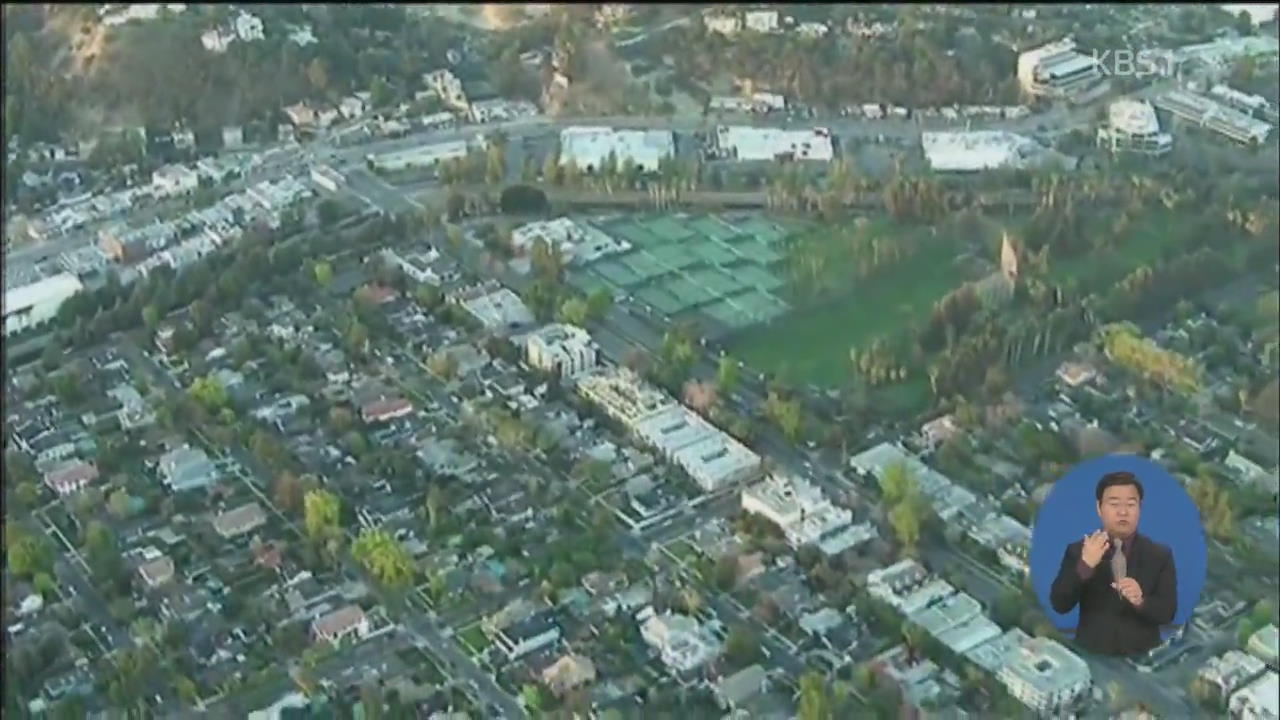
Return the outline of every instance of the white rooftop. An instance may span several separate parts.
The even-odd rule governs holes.
[[[6,315],[24,310],[43,303],[60,301],[83,290],[83,285],[75,275],[68,273],[59,273],[19,287],[6,288],[4,296],[4,311]]]
[[[830,133],[822,127],[809,130],[791,130],[776,128],[744,126],[719,126],[716,131],[718,146],[731,157],[742,161],[757,160],[772,160],[788,155],[798,159],[829,161],[835,156]]]
[[[661,159],[675,155],[675,134],[669,130],[618,130],[610,127],[572,126],[562,130],[560,140],[560,159],[562,163],[572,162],[584,170],[601,168],[611,154],[615,155],[619,168],[628,159],[644,171],[649,172],[656,171]]]
[[[1148,101],[1125,98],[1116,101],[1109,106],[1108,119],[1112,128],[1130,135],[1139,136],[1152,135],[1159,132],[1159,123],[1153,106]]]
[[[938,132],[923,132],[921,138],[923,151],[931,167],[940,171],[974,171],[1004,168],[1019,169],[1034,165],[1047,155],[1047,150],[1031,139],[1014,133],[1003,131],[984,130],[980,131]]]
[[[501,288],[487,294],[465,300],[461,305],[490,329],[504,328],[534,323],[534,316],[520,298],[508,288]]]

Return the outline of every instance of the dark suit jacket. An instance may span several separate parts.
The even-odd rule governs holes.
[[[1082,580],[1077,569],[1084,541],[1076,541],[1067,547],[1057,576],[1052,585],[1050,599],[1053,609],[1059,613],[1067,613],[1079,603],[1080,611],[1075,640],[1080,647],[1094,653],[1112,655],[1137,655],[1160,645],[1160,626],[1172,622],[1177,606],[1177,585],[1174,559],[1170,548],[1135,533],[1126,573],[1138,582],[1144,598],[1142,608],[1136,608],[1110,586],[1114,581],[1110,563],[1114,548],[1109,549],[1087,580]]]

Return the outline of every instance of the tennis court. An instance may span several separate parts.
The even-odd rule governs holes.
[[[675,214],[664,216],[614,218],[593,223],[604,233],[631,243],[633,250],[594,261],[571,272],[570,281],[585,293],[601,288],[632,296],[652,312],[669,319],[709,321],[708,334],[726,330],[737,330],[775,318],[789,309],[777,294],[786,284],[785,277],[775,268],[783,256],[779,241],[806,224],[740,214],[732,216]]]

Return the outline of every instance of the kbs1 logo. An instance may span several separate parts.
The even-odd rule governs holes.
[[[1093,51],[1093,57],[1104,76],[1143,78],[1161,77],[1168,78],[1176,76],[1173,59],[1166,54],[1154,51],[1144,50],[1115,49],[1117,50]]]

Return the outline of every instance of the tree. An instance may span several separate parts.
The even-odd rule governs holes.
[[[736,668],[743,668],[757,661],[761,654],[759,636],[747,626],[738,624],[731,628],[726,640],[725,651],[729,662]]]
[[[308,492],[304,498],[304,525],[310,538],[317,541],[322,541],[326,540],[339,529],[340,506],[338,498],[331,492],[321,489],[317,489]]]
[[[727,395],[731,395],[738,386],[740,379],[740,367],[737,361],[730,356],[726,355],[719,359],[717,371],[717,386],[720,393]]]
[[[18,577],[29,578],[40,572],[49,572],[52,566],[52,553],[41,537],[28,533],[11,524],[6,530],[6,553],[8,569]]]
[[[133,498],[122,488],[112,492],[108,499],[108,506],[109,512],[116,517],[122,519],[126,518],[131,514],[132,510]]]
[[[227,406],[228,396],[226,390],[218,380],[211,375],[196,379],[192,384],[189,393],[192,398],[209,412],[214,413]]]
[[[303,487],[301,481],[295,473],[285,470],[277,476],[274,489],[274,499],[276,505],[287,511],[296,511],[303,502]]]
[[[569,324],[577,326],[581,326],[585,324],[589,313],[589,307],[586,301],[579,298],[569,298],[562,303],[558,313],[560,321]]]
[[[590,320],[598,322],[604,319],[613,303],[613,297],[609,290],[602,288],[598,288],[587,297],[587,315]]]
[[[818,671],[809,671],[801,676],[799,683],[799,692],[800,696],[798,712],[798,720],[833,720],[835,716],[834,703],[824,677]]]
[[[409,584],[413,579],[415,572],[412,558],[399,542],[383,529],[365,529],[352,547],[352,554],[377,580],[386,585],[394,587],[402,587]]]
[[[329,82],[329,71],[326,62],[321,58],[318,57],[313,59],[307,68],[307,77],[313,88],[324,93],[328,88]]]
[[[437,528],[440,515],[440,513],[447,503],[448,498],[442,486],[438,483],[433,483],[427,493],[425,507],[429,525],[433,530]]]
[[[319,261],[314,264],[313,269],[313,273],[317,283],[323,288],[328,288],[332,282],[333,278],[333,272],[332,265],[326,261]]]

